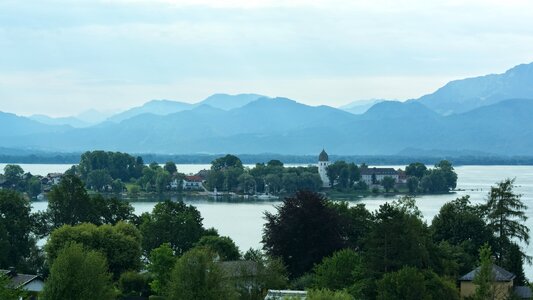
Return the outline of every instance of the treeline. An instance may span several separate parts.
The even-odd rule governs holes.
[[[243,254],[229,237],[220,236],[215,228],[204,228],[202,216],[195,207],[179,202],[166,201],[156,204],[152,211],[138,216],[133,214],[133,208],[129,203],[115,198],[107,199],[99,195],[89,195],[84,184],[76,175],[66,175],[59,185],[53,187],[49,195],[48,210],[31,214],[31,203],[18,192],[6,189],[0,191],[0,254],[0,269],[15,267],[19,273],[39,273],[45,276],[45,289],[38,299],[72,299],[72,294],[78,299],[110,299],[154,296],[153,299],[263,299],[268,288],[283,288],[287,286],[287,272],[280,260],[268,257],[258,251],[251,250]],[[22,291],[7,285],[0,285],[0,294],[3,300],[14,300],[26,294]],[[48,238],[44,248],[37,247],[36,241],[42,238]],[[8,280],[0,275],[0,282]],[[210,271],[205,278],[206,270]],[[248,269],[240,269],[251,265]]]
[[[317,191],[321,188],[322,183],[316,166],[300,167],[285,167],[281,161],[277,160],[272,160],[266,163],[257,163],[253,168],[244,168],[241,159],[235,155],[228,155],[214,160],[208,173],[206,183],[207,189],[228,192],[235,192],[248,194],[263,193],[277,194],[282,193],[293,193],[298,190],[303,189],[313,191]]]
[[[342,160],[348,162],[359,162],[363,161],[372,165],[405,165],[417,160],[427,165],[433,165],[442,160],[447,160],[451,162],[455,165],[533,165],[533,156],[524,156],[472,155],[436,155],[432,156],[422,155],[330,155],[331,160]],[[35,152],[13,149],[4,149],[0,148],[0,163],[21,164],[77,164],[84,153]],[[208,164],[214,160],[226,155],[224,154],[156,154],[143,153],[134,155],[141,157],[144,161],[162,164],[168,161],[172,161],[178,164]],[[316,155],[295,155],[273,154],[268,153],[264,154],[238,154],[244,164],[254,164],[258,162],[266,163],[271,160],[280,160],[287,164],[309,164],[316,163],[317,158]]]
[[[382,205],[374,212],[368,211],[363,204],[350,206],[345,202],[333,202],[316,193],[302,190],[284,200],[275,213],[266,213],[263,237],[264,252],[250,249],[243,255],[230,238],[220,236],[215,229],[203,227],[202,217],[195,207],[179,202],[166,201],[157,204],[151,212],[136,216],[130,203],[96,196],[89,196],[82,181],[77,176],[67,175],[61,183],[52,189],[47,210],[36,214],[31,213],[30,203],[16,191],[0,189],[0,268],[16,267],[21,272],[41,272],[46,278],[42,299],[70,299],[73,294],[79,299],[116,299],[130,296],[157,299],[263,299],[268,289],[310,289],[309,299],[460,299],[455,280],[481,264],[482,270],[489,270],[494,263],[514,273],[516,286],[526,284],[523,265],[529,258],[517,242],[529,243],[529,229],[522,223],[527,220],[526,207],[515,192],[513,180],[505,180],[492,188],[484,204],[472,205],[467,195],[445,204],[429,225],[422,218],[413,198],[407,197]],[[491,276],[480,276],[474,280],[478,286],[476,299],[491,298]],[[24,293],[0,283],[0,294],[7,300],[16,299]],[[43,250],[36,246],[36,239],[48,237]]]
[[[391,203],[385,203],[372,213],[362,204],[351,206],[344,202],[332,202],[315,193],[301,192],[284,200],[275,213],[267,213],[263,239],[264,248],[268,255],[281,258],[286,266],[294,288],[331,290],[344,295],[342,299],[460,299],[456,279],[481,265],[484,270],[489,269],[489,276],[476,276],[475,283],[481,287],[476,290],[475,299],[493,299],[491,268],[493,263],[515,274],[514,285],[528,285],[522,265],[530,259],[518,243],[529,244],[529,229],[523,223],[527,220],[526,209],[518,194],[513,192],[513,180],[506,180],[491,188],[486,204],[472,205],[467,195],[445,204],[429,225],[423,220],[413,198],[405,197]]]
[[[131,196],[135,196],[141,191],[162,193],[171,190],[182,191],[182,181],[185,177],[185,174],[179,173],[175,163],[170,161],[166,162],[164,167],[155,162],[145,165],[143,158],[139,156],[135,157],[127,153],[99,151],[93,151],[91,152],[86,152],[82,155],[78,165],[74,165],[67,173],[79,176],[86,184],[89,189],[101,192],[109,192],[120,193],[127,190]],[[170,184],[174,181],[174,185]]]

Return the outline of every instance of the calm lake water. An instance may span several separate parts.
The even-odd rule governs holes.
[[[529,228],[533,228],[533,166],[460,166],[455,168],[458,175],[458,184],[457,189],[462,190],[451,194],[441,195],[421,196],[417,198],[417,204],[429,224],[443,204],[463,195],[470,195],[473,203],[484,203],[491,185],[506,178],[516,178],[516,192],[522,194],[522,199],[529,208],[527,212],[529,219],[526,224]],[[264,221],[263,216],[265,211],[273,212],[280,202],[255,201],[239,202],[218,201],[205,197],[184,197],[184,202],[196,206],[204,219],[204,227],[215,227],[221,235],[230,236],[243,252],[251,247],[256,248],[261,247],[261,238]],[[55,165],[23,164],[21,168],[34,174],[45,175],[51,172],[63,172],[71,165]],[[351,199],[351,203],[364,203],[369,210],[374,210],[387,201],[394,201],[395,197],[376,196],[376,197],[355,198]],[[137,214],[151,211],[156,202],[132,202]],[[209,165],[177,165],[179,172],[192,173],[209,168]],[[33,202],[34,211],[46,209],[47,202]],[[533,278],[533,267],[525,266],[526,274],[529,278]],[[533,256],[533,245],[527,248],[528,254]],[[0,164],[1,171],[5,164]]]

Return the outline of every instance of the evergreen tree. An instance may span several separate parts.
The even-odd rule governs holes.
[[[521,200],[521,195],[514,193],[514,179],[507,179],[499,183],[495,187],[491,187],[488,200],[486,205],[488,225],[494,232],[496,241],[495,246],[497,265],[504,265],[504,262],[506,254],[512,246],[513,240],[519,240],[529,245],[529,228],[524,225],[528,218],[524,211],[528,208]],[[522,258],[528,258],[524,252],[520,251]],[[517,270],[510,270],[509,271],[514,272]]]

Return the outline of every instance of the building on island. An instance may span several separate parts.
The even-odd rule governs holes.
[[[512,273],[494,264],[492,266],[492,275],[493,279],[492,286],[492,290],[494,293],[494,299],[498,300],[501,299],[532,299],[533,296],[530,288],[526,286],[515,286],[514,284],[515,274]],[[477,285],[473,282],[476,275],[479,272],[480,266],[467,274],[459,278],[460,284],[460,290],[461,298],[466,298],[471,297],[476,293]]]
[[[326,153],[324,149],[323,149],[321,153],[319,154],[318,163],[318,168],[319,174],[323,184],[323,187],[330,187],[330,183],[329,179],[327,175],[327,167],[330,165],[329,158],[328,154]]]
[[[198,190],[203,189],[203,184],[202,186],[203,180],[200,176],[194,175],[190,176],[185,176],[184,180],[183,181],[182,186],[184,190]]]
[[[378,168],[374,167],[370,168],[365,166],[361,168],[361,180],[365,182],[367,185],[378,184],[385,177],[392,177],[396,183],[399,183],[399,179],[400,175],[398,171],[393,168]]]

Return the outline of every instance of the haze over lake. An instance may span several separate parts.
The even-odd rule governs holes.
[[[417,198],[417,204],[425,219],[429,224],[444,203],[465,195],[470,195],[471,201],[475,204],[484,202],[491,186],[506,178],[516,178],[516,192],[522,194],[522,200],[528,207],[526,214],[529,218],[526,224],[529,228],[533,228],[533,166],[459,166],[455,168],[458,175],[457,191],[450,194],[421,196]],[[243,252],[250,248],[261,248],[261,238],[264,221],[263,216],[265,211],[273,212],[280,201],[247,201],[239,202],[219,201],[206,197],[180,197],[185,203],[195,205],[201,213],[205,227],[215,227],[221,235],[230,236]],[[34,164],[22,165],[24,170],[33,174],[45,175],[50,172],[62,172],[68,169],[71,165],[61,164],[56,165]],[[364,203],[369,210],[374,210],[387,201],[394,201],[396,197],[375,196],[377,197],[352,198],[350,203]],[[132,203],[136,214],[151,211],[156,202],[138,201]],[[177,165],[179,172],[193,173],[203,169],[208,169],[210,165],[182,165]],[[33,202],[33,211],[46,209],[48,202]],[[529,278],[533,277],[533,266],[525,265],[526,274]],[[533,248],[531,245],[527,250],[528,255],[533,255]],[[6,164],[0,164],[1,170]],[[405,166],[393,166],[396,168]]]

